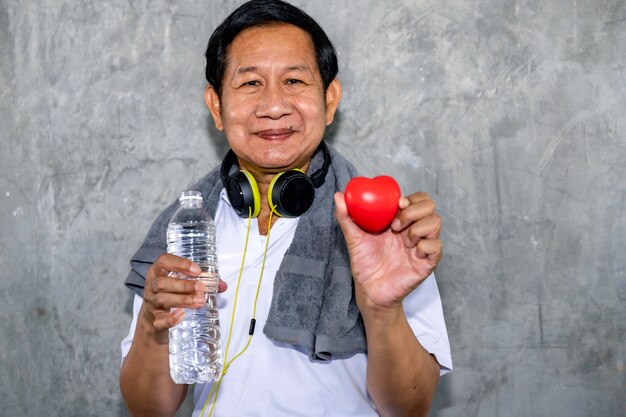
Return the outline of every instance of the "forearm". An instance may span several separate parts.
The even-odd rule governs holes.
[[[132,346],[122,366],[120,376],[120,385],[123,397],[133,417],[148,416],[173,416],[184,399],[187,389],[187,385],[179,385],[174,383],[169,374],[169,356],[167,330],[161,332],[157,334],[151,326],[140,319],[137,324]]]
[[[439,366],[434,359],[421,345],[415,336],[406,319],[403,309],[400,305],[395,309],[362,311],[366,330],[368,351],[367,380],[368,390],[381,415],[386,417],[407,416],[426,416],[430,408],[439,378]]]

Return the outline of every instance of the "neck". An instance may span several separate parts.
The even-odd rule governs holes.
[[[269,206],[268,197],[268,191],[270,183],[272,179],[276,175],[265,175],[260,178],[256,177],[261,199],[261,209],[258,217],[257,218],[259,234],[264,236],[267,235],[269,229],[277,221],[278,217],[275,213],[272,217],[271,224],[269,224],[269,219],[271,210]]]
[[[268,193],[270,185],[274,178],[276,177],[277,173],[269,173],[249,170],[256,180],[260,195],[261,201],[261,209],[257,219],[259,232],[260,235],[267,235],[269,228],[275,224],[279,216],[275,214],[272,217],[271,224],[269,224],[269,219],[271,210],[269,204]],[[304,172],[307,172],[310,161],[309,161],[300,169]]]

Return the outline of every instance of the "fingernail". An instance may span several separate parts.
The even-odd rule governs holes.
[[[393,230],[397,230],[401,227],[401,223],[399,219],[394,219],[392,223],[391,227]]]
[[[193,263],[189,269],[191,273],[199,274],[201,271],[200,267],[197,264]]]
[[[204,293],[206,288],[204,284],[201,282],[196,282],[195,285],[195,292],[198,293]]]
[[[205,298],[204,295],[197,295],[193,297],[194,304],[203,304],[205,302]]]

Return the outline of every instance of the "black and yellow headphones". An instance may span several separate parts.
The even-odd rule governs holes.
[[[273,208],[274,213],[283,217],[297,217],[303,214],[309,209],[313,202],[315,194],[315,189],[320,187],[324,182],[331,160],[326,144],[322,140],[318,149],[322,151],[324,159],[322,166],[309,177],[299,169],[295,169],[279,173],[272,179],[268,192],[269,205]],[[251,212],[252,217],[257,217],[261,211],[260,196],[257,184],[251,173],[245,170],[239,170],[231,175],[230,170],[237,162],[237,157],[233,151],[229,150],[222,162],[220,170],[220,175],[232,207],[239,216],[247,218]]]

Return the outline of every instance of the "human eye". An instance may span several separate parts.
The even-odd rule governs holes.
[[[241,87],[252,87],[261,85],[260,81],[256,80],[249,80],[241,83]]]
[[[290,78],[286,80],[286,84],[290,85],[294,85],[303,84],[303,81],[295,78]]]

